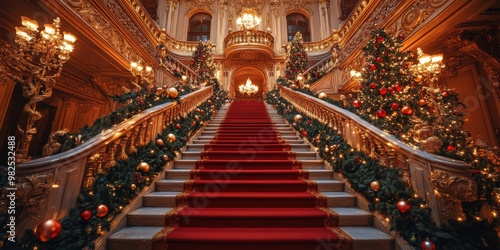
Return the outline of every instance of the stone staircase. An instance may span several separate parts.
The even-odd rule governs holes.
[[[166,213],[174,207],[175,196],[183,190],[184,181],[190,179],[190,173],[200,156],[205,144],[209,143],[217,130],[220,123],[224,118],[228,106],[226,105],[220,111],[186,147],[179,159],[175,160],[173,168],[166,170],[165,179],[157,181],[155,185],[155,191],[142,196],[142,207],[127,214],[127,226],[110,236],[107,241],[107,249],[113,250],[142,249],[151,249],[151,238],[163,227]],[[317,155],[313,148],[302,139],[298,135],[272,108],[268,106],[269,113],[276,127],[281,133],[282,137],[291,147],[296,154],[296,158],[302,162],[303,168],[307,170],[311,179],[317,182],[319,190],[327,197],[327,201],[329,208],[339,215],[339,226],[353,238],[353,250],[368,250],[372,249],[383,250],[395,250],[395,241],[393,237],[375,228],[373,215],[357,206],[358,201],[356,196],[345,191],[344,182],[334,179],[334,174],[332,170],[326,168],[323,162]]]

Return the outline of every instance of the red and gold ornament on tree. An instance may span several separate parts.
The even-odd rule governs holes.
[[[380,88],[379,91],[380,95],[386,95],[387,93],[387,89],[384,87]]]
[[[105,217],[108,213],[109,211],[108,207],[104,204],[102,204],[97,207],[97,211],[96,216],[100,218],[101,218]]]
[[[397,110],[399,107],[398,103],[393,103],[392,102],[391,107],[393,110]]]
[[[373,82],[369,84],[369,86],[372,90],[373,89],[377,88],[378,85],[374,82]]]
[[[380,183],[377,181],[373,181],[370,183],[370,187],[373,191],[378,192],[380,189]]]
[[[396,91],[401,91],[402,90],[402,86],[400,84],[396,84],[395,87]]]
[[[309,133],[305,130],[304,130],[301,132],[302,136],[306,137],[308,134]]]
[[[421,99],[418,101],[418,105],[421,106],[425,106],[427,103],[425,99]]]
[[[62,230],[62,226],[60,222],[58,220],[50,219],[49,219],[42,222],[35,228],[34,232],[35,236],[39,241],[43,242],[47,242],[59,236]]]
[[[361,106],[361,101],[359,100],[354,100],[353,102],[353,106],[356,108],[360,108]]]
[[[455,149],[457,148],[452,145],[448,145],[447,148],[448,151],[451,152],[457,150]]]
[[[178,122],[175,126],[176,129],[181,129],[181,126]]]
[[[137,167],[137,171],[138,170],[148,173],[146,172],[149,172],[150,168],[150,165],[146,162],[141,161],[138,165]]]
[[[378,67],[374,64],[371,64],[370,67],[371,70],[376,70],[377,68]]]
[[[432,241],[427,238],[427,239],[422,242],[421,245],[421,250],[436,250],[436,246],[435,245]]]
[[[385,118],[385,117],[387,114],[385,110],[381,108],[376,111],[376,116],[379,118]]]
[[[89,210],[85,210],[81,212],[80,216],[84,221],[88,221],[91,217],[92,216],[92,212]]]
[[[411,115],[413,114],[413,110],[410,106],[406,105],[402,108],[401,112],[405,115]]]
[[[396,202],[396,207],[398,210],[400,212],[404,214],[410,211],[411,210],[411,206],[407,201],[403,200]]]
[[[164,145],[164,141],[163,140],[159,138],[159,139],[156,140],[156,145],[159,146],[163,146]]]

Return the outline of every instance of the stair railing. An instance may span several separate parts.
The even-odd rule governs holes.
[[[168,48],[163,45],[163,46],[160,50],[160,62],[163,67],[164,67],[171,73],[175,76],[180,76],[178,77],[186,76],[188,80],[189,79],[190,79],[196,83],[200,83],[200,76],[189,67],[168,53],[167,49]]]
[[[16,214],[16,231],[21,232],[25,229],[32,228],[40,222],[42,218],[53,218],[58,219],[64,217],[76,204],[78,196],[82,188],[87,188],[92,186],[97,174],[104,172],[115,165],[117,161],[127,159],[129,154],[135,153],[137,147],[145,145],[156,137],[169,124],[175,119],[190,112],[213,95],[213,86],[209,86],[190,93],[180,98],[180,102],[170,102],[150,108],[90,139],[77,147],[67,151],[17,165],[15,169],[16,207],[23,210],[21,214]]]
[[[477,185],[471,174],[471,166],[464,162],[428,153],[412,147],[402,142],[395,137],[381,130],[353,113],[311,96],[280,86],[281,96],[291,103],[299,111],[330,125],[341,133],[346,141],[354,148],[378,160],[387,167],[394,168],[399,168],[403,170],[403,178],[415,191],[416,195],[425,200],[432,211],[432,218],[439,225],[446,222],[450,219],[462,218],[463,214],[461,202],[477,200]]]

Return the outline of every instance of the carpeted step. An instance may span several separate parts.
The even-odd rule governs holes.
[[[208,159],[219,159],[226,156],[230,157],[234,159],[246,159],[250,158],[261,159],[270,159],[274,155],[273,152],[259,152],[251,151],[247,152],[243,151],[244,152],[224,151],[212,151],[208,157]],[[317,156],[315,152],[297,152],[292,155],[298,160],[315,160]],[[200,152],[192,152],[188,151],[182,153],[181,159],[192,160],[198,160],[202,155],[207,156]],[[283,151],[274,151],[279,152],[287,155],[288,159],[288,154]]]
[[[194,160],[180,159],[175,161],[174,168],[186,168],[191,169],[195,168],[212,169],[222,170],[229,169],[251,170],[254,169],[283,169],[281,170],[290,169],[320,169],[324,168],[324,162],[321,160],[301,160],[300,162],[295,160],[251,160],[246,159],[242,160]]]
[[[207,150],[207,149],[215,151],[216,150],[220,150],[224,151],[236,149],[241,148],[246,149],[250,148],[262,151],[272,150],[273,151],[279,150],[283,150],[283,144],[269,144],[264,147],[260,145],[251,145],[242,141],[242,143],[238,144],[209,145],[189,144],[186,146],[186,150],[191,151],[198,151],[198,152]],[[306,144],[289,144],[291,151],[310,151],[311,147]]]
[[[331,211],[328,213],[318,208],[194,208],[188,207],[181,209],[178,213],[180,226],[185,227],[232,227],[236,228],[247,227],[318,227],[325,226],[325,220],[334,225],[338,223],[338,217]]]
[[[192,178],[200,178],[204,179],[209,178],[214,178],[251,179],[297,179],[297,175],[300,173],[295,170],[231,170],[219,170],[217,175],[212,172],[214,171],[208,171],[204,172],[201,170]],[[330,180],[333,178],[333,174],[332,170],[324,169],[311,169],[307,170],[301,170],[306,172],[310,179],[317,180]],[[191,169],[170,169],[166,171],[166,179],[187,179],[191,177],[192,171]]]
[[[233,178],[229,176],[222,177],[219,173],[211,173],[207,173],[208,178],[197,180],[197,182],[206,181],[208,186],[217,185],[218,189],[222,191],[232,191],[227,187],[232,188],[239,185],[243,186],[244,184],[256,191],[259,191],[259,186],[264,186],[264,178],[254,179],[236,179],[236,177]],[[179,179],[166,179],[164,180],[160,180],[156,182],[156,191],[173,191],[182,192],[184,189],[185,180]],[[335,180],[316,180],[317,187],[320,192],[338,192],[343,190],[344,184],[343,182]],[[268,179],[267,178],[268,182],[272,182],[276,184],[287,184],[283,181],[296,181],[298,180],[296,175],[290,175],[291,178],[285,179]],[[279,189],[283,189],[286,187],[279,187],[275,190],[278,191]],[[266,191],[264,187],[260,187],[262,191]],[[205,190],[198,187],[197,191],[198,190]],[[257,183],[256,180],[261,181],[261,183]],[[251,181],[256,182],[252,185]],[[210,178],[210,174],[214,177]],[[215,178],[219,178],[215,181],[214,181]],[[277,178],[283,178],[282,176]]]
[[[325,227],[293,228],[277,228],[279,227],[267,228],[252,227],[246,228],[208,228],[202,227],[198,228],[188,227],[186,228],[180,227],[167,235],[168,250],[186,249],[209,250],[236,250],[253,250],[257,249],[262,250],[309,250],[320,249],[326,243],[335,249],[340,245],[338,235]],[[322,239],[329,240],[325,242],[320,241]]]
[[[303,139],[297,139],[297,137],[294,137],[294,139],[289,139],[281,138],[285,143],[290,144],[303,144],[305,143]],[[201,144],[206,145],[204,144],[209,144],[213,141],[212,138],[207,140],[197,139],[191,141],[191,144]],[[218,140],[218,143],[224,144],[225,143],[236,144],[241,142],[242,141],[230,140]],[[262,140],[256,139],[250,140],[246,139],[245,142],[253,142],[260,143],[264,141]],[[187,151],[183,153],[187,153],[190,151]]]

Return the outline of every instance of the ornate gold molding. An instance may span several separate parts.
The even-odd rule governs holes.
[[[446,220],[449,219],[465,218],[461,204],[461,202],[469,202],[476,201],[478,198],[477,194],[478,190],[477,184],[471,177],[459,176],[449,172],[440,170],[434,170],[431,174],[429,178],[434,185],[437,196],[439,197],[444,206],[441,211],[442,215]]]
[[[41,220],[41,212],[45,205],[46,200],[54,183],[54,179],[53,174],[49,173],[47,174],[35,174],[30,176],[18,178],[16,184],[17,191],[15,191],[16,203],[16,211],[21,211],[20,214],[16,214],[17,218],[28,217],[36,221]],[[10,193],[8,189],[3,189],[1,195],[2,202],[0,203],[0,211],[5,212],[7,211],[9,204],[2,201],[9,201],[7,197]]]

